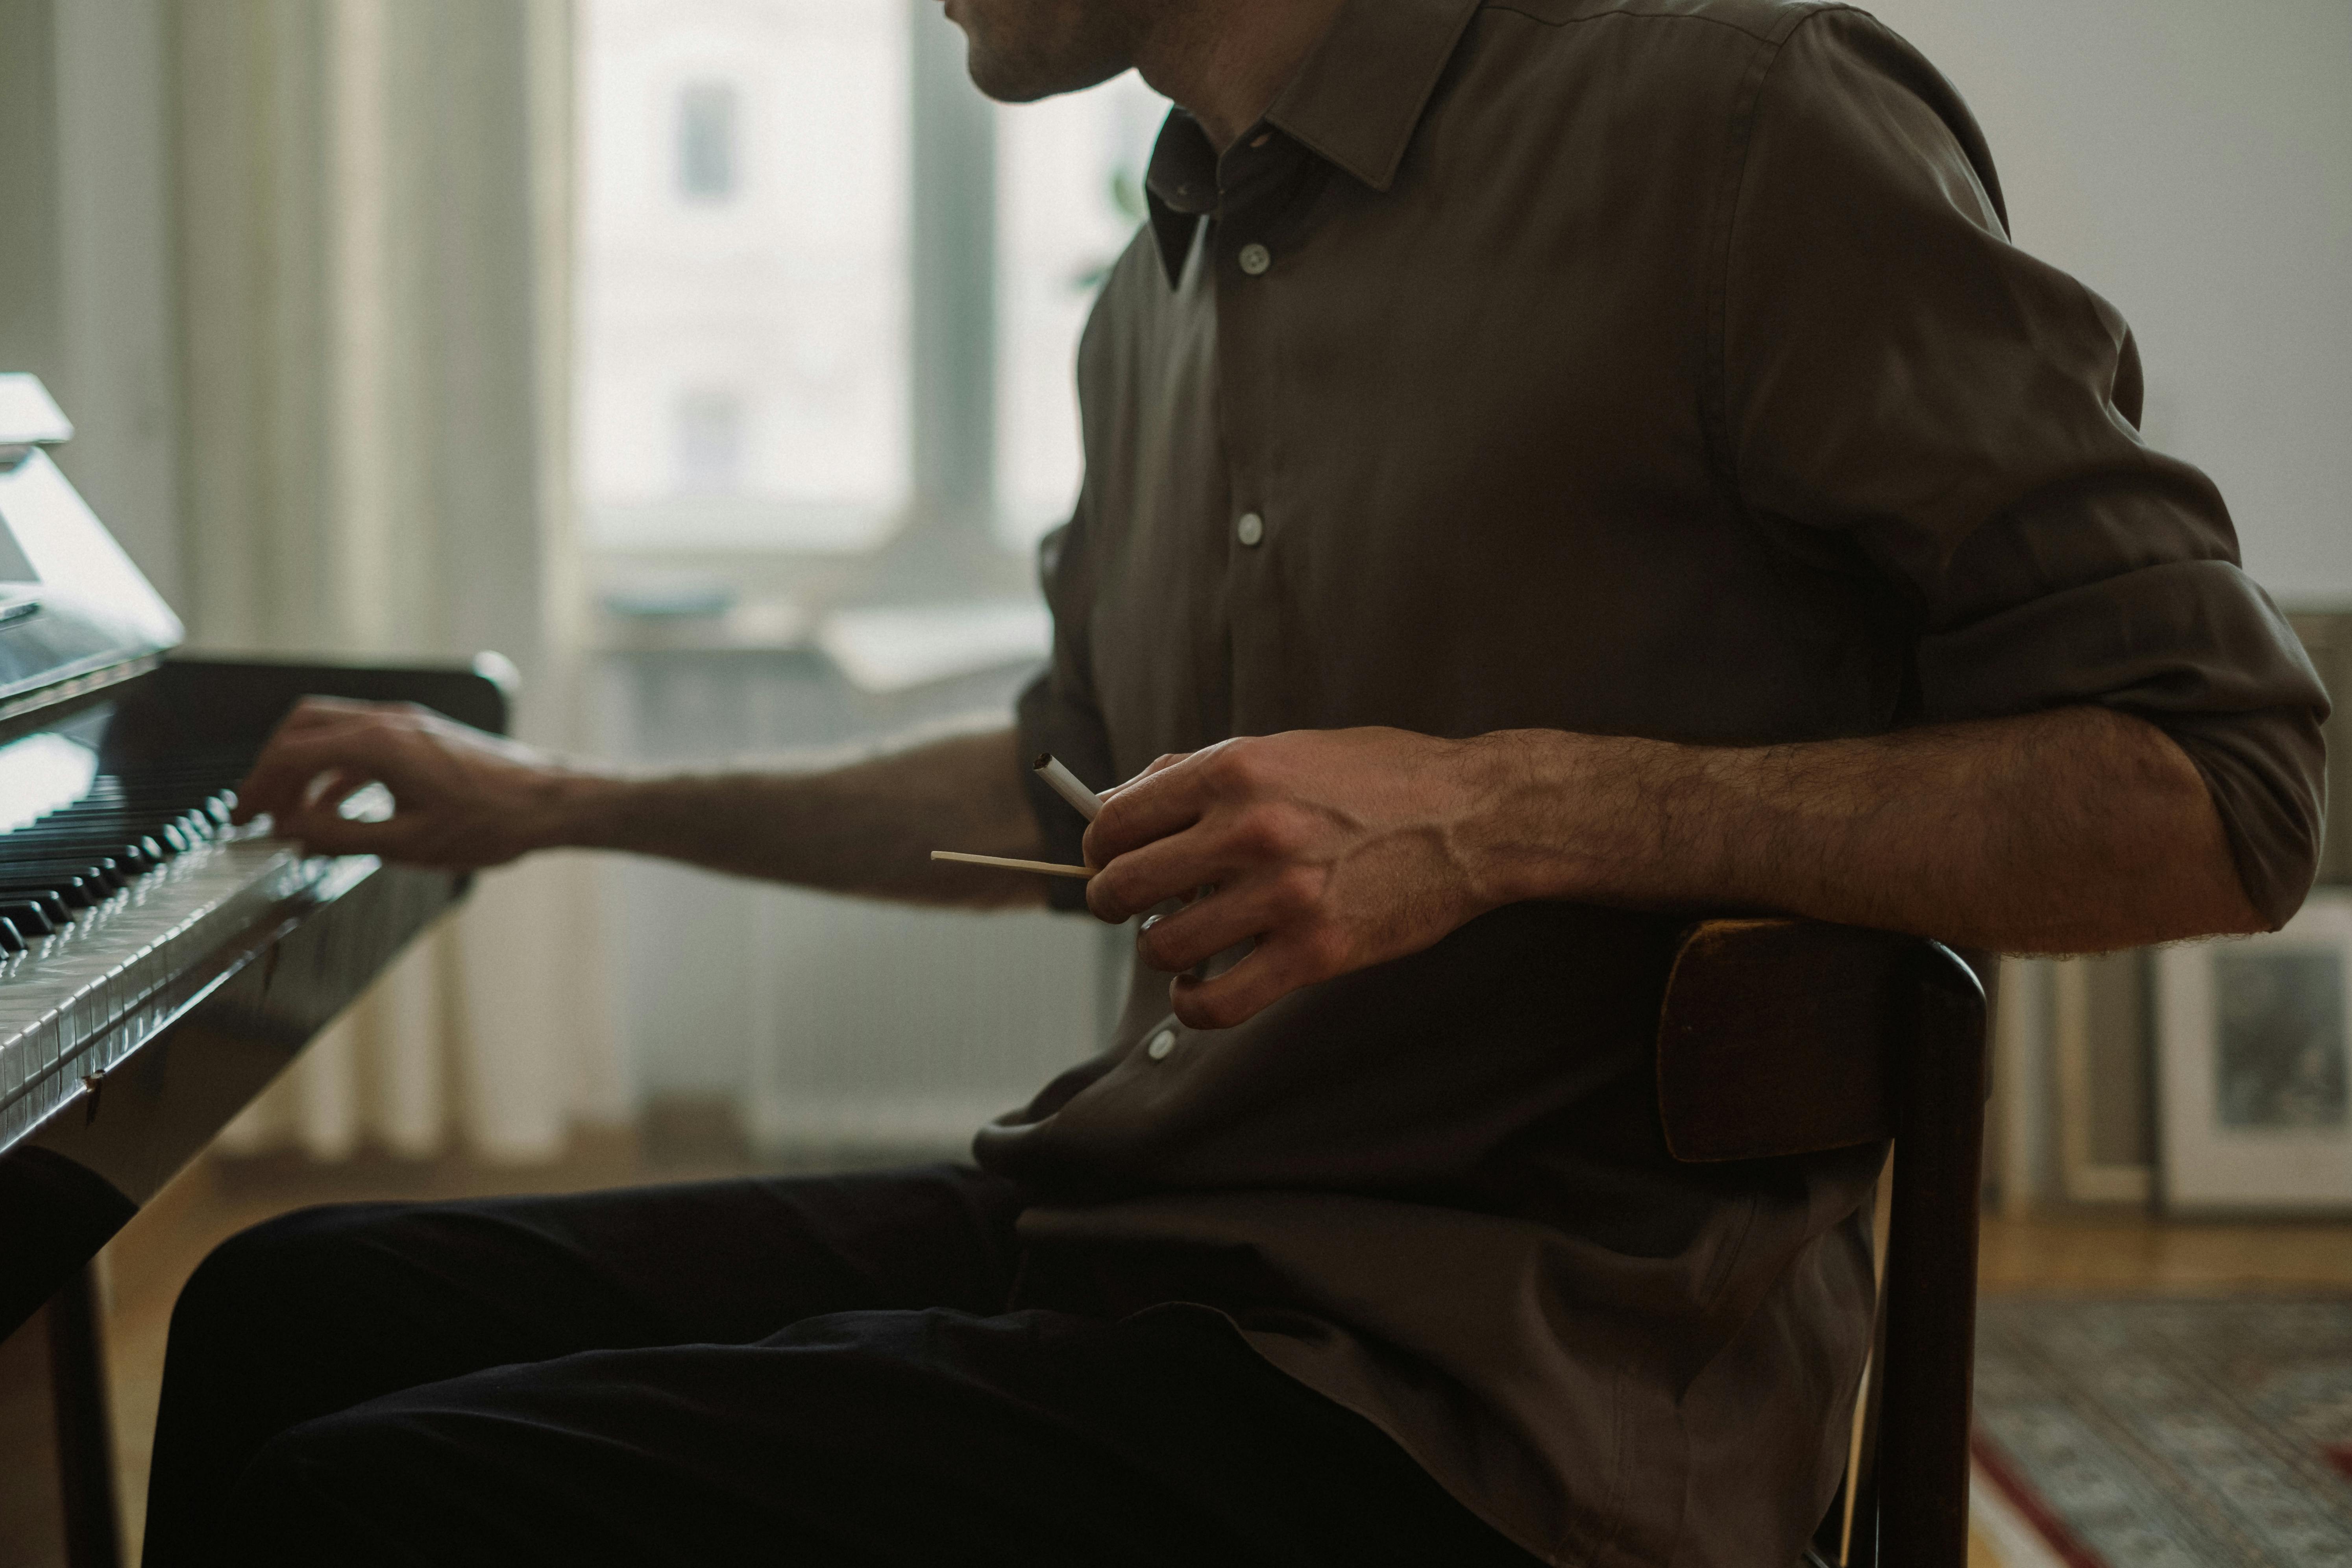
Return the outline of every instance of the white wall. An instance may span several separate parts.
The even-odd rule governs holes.
[[[1882,0],[1867,7],[1921,48],[1960,89],[1983,123],[2004,184],[2015,238],[2115,302],[2137,329],[2147,374],[2150,439],[2201,466],[2218,481],[2236,517],[2249,570],[2287,605],[2352,605],[2352,0]]]

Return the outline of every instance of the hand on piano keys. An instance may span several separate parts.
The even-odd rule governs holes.
[[[561,824],[576,774],[530,747],[461,724],[419,706],[309,697],[295,708],[270,736],[238,789],[234,821],[241,825],[267,813],[277,835],[298,841],[310,854],[369,854],[408,864],[466,871],[497,865],[562,840]],[[391,813],[346,812],[347,804],[373,785],[391,798]]]

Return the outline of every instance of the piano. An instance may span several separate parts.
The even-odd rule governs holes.
[[[465,895],[463,877],[385,865],[370,857],[308,858],[254,826],[229,825],[235,786],[274,724],[305,694],[415,701],[488,731],[505,731],[510,666],[490,655],[472,666],[403,668],[175,658],[183,627],[68,482],[47,449],[71,437],[70,426],[35,377],[0,374],[0,1339],[45,1313],[68,1562],[75,1568],[110,1568],[119,1554],[100,1347],[88,1265],[100,1247],[176,1173],[415,937]]]

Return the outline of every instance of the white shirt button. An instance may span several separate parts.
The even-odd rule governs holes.
[[[1264,519],[1256,511],[1244,512],[1237,521],[1236,536],[1243,546],[1255,547],[1261,542],[1265,535]]]
[[[1171,1030],[1164,1028],[1154,1035],[1147,1044],[1146,1054],[1150,1059],[1157,1061],[1165,1059],[1172,1050],[1176,1041],[1176,1034]]]
[[[1242,247],[1236,258],[1241,268],[1248,276],[1260,276],[1269,269],[1272,260],[1271,253],[1265,245],[1254,242]]]

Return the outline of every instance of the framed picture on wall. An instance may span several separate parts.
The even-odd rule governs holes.
[[[2158,1112],[2160,1188],[2167,1209],[2182,1213],[2352,1211],[2352,892],[2325,888],[2278,933],[2164,949],[2158,956]]]

